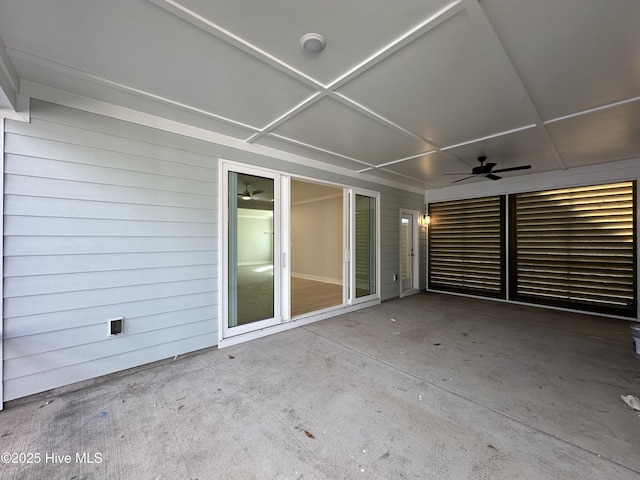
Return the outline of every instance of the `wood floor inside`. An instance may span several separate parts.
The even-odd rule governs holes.
[[[237,292],[238,303],[237,308],[238,324],[242,325],[256,321],[269,318],[274,315],[274,278],[271,270],[261,268],[255,265],[238,267]],[[291,316],[293,317],[308,313],[343,304],[343,285],[291,276]]]
[[[295,316],[342,304],[343,300],[342,285],[317,281],[296,277],[291,277],[291,315]]]

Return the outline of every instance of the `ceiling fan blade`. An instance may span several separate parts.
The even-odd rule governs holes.
[[[497,163],[488,163],[484,165],[483,164],[483,168],[491,170],[491,169],[497,165]]]
[[[458,173],[445,173],[442,175],[468,175],[468,172],[460,172]]]
[[[472,178],[478,175],[470,175],[472,176],[468,176],[454,181],[451,183],[456,183],[467,179]]]
[[[492,180],[498,180],[502,178],[502,177],[492,174],[494,173],[490,173],[486,175],[484,175],[488,178]]]
[[[256,195],[264,192],[264,190],[258,189],[258,190],[253,191],[252,190],[251,195]]]
[[[530,169],[531,167],[531,165],[522,165],[524,166],[519,166],[515,167],[500,169],[492,171],[492,173],[496,173],[512,171]]]

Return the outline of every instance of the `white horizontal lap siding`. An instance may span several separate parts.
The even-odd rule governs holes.
[[[217,159],[203,151],[202,143],[160,131],[40,102],[34,102],[30,124],[7,121],[5,130],[4,375],[4,400],[9,400],[217,344]],[[107,336],[107,319],[125,316],[124,335]]]

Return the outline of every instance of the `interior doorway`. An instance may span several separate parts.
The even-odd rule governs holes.
[[[414,294],[419,292],[419,250],[418,221],[420,213],[418,211],[406,210],[400,210],[400,297]]]
[[[305,181],[291,178],[291,196],[290,215],[291,219],[290,240],[291,264],[290,272],[291,304],[291,316],[294,317],[345,304],[344,291],[343,258],[344,240],[344,188]]]

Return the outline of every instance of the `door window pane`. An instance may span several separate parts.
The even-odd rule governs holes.
[[[413,279],[413,244],[412,246],[413,238],[412,225],[411,221],[413,216],[409,215],[403,214],[401,221],[401,274],[403,285],[403,289],[411,288]]]
[[[274,316],[274,180],[235,172],[229,172],[229,328],[275,317]]]

